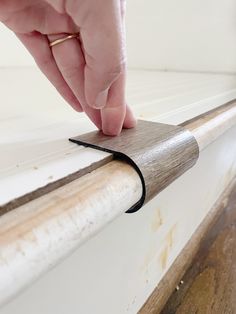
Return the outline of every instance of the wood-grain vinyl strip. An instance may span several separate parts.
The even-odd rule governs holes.
[[[119,137],[108,137],[97,131],[88,133],[71,139],[75,143],[96,149],[111,153],[118,159],[124,160],[130,164],[135,168],[139,175],[143,185],[143,193],[142,197],[138,203],[133,205],[128,212],[131,213],[136,211],[142,207],[144,203],[148,202],[172,182],[179,177],[185,172],[195,165],[199,156],[199,150],[198,145],[192,133],[182,127],[164,124],[150,121],[138,120],[137,126],[132,129],[124,129]]]
[[[181,314],[187,314],[199,313],[210,314],[235,313],[233,312],[224,312],[216,311],[210,312],[208,306],[214,304],[214,297],[222,298],[221,279],[224,279],[223,286],[228,277],[220,274],[231,267],[235,277],[232,255],[235,244],[236,236],[234,231],[236,224],[236,178],[222,195],[200,225],[161,281],[140,310],[138,314],[172,314],[176,313]],[[222,236],[224,242],[228,237],[231,248],[225,254],[217,255],[219,252],[219,247],[222,243]],[[230,292],[235,284],[231,282],[227,290],[226,294],[230,299]],[[209,249],[212,242],[213,256]],[[179,285],[180,291],[173,291]],[[220,309],[218,301],[215,306]],[[227,265],[221,268],[222,262]],[[230,219],[232,219],[232,227],[230,227]],[[214,249],[214,243],[219,246]],[[225,241],[225,249],[228,245]],[[183,285],[179,284],[183,280]],[[204,307],[209,310],[204,311]],[[227,213],[230,208],[231,212]],[[203,261],[206,257],[206,262]],[[196,299],[194,294],[197,294]]]

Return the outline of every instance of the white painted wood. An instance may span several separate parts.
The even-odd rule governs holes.
[[[73,110],[62,100],[39,72],[34,69],[19,70],[21,69],[9,70],[3,69],[0,74],[0,78],[2,89],[0,98],[2,104],[0,108],[1,123],[0,126],[0,145],[1,149],[0,162],[0,188],[1,192],[0,201],[1,205],[64,177],[108,156],[106,152],[101,152],[76,146],[68,141],[69,136],[94,130],[95,128],[84,115],[80,115]],[[29,85],[31,80],[35,82],[29,88],[25,88],[27,81]]]
[[[67,138],[96,129],[85,116],[74,111],[63,101],[54,89],[47,81],[40,72],[33,68],[15,69],[1,69],[0,74],[1,96],[0,117],[0,145],[1,149],[0,166],[0,206],[18,197],[28,193],[66,176],[94,162],[105,158],[108,154],[94,150],[82,148],[68,142]],[[188,73],[172,73],[145,71],[130,71],[127,88],[128,100],[139,118],[167,123],[176,124],[200,114],[230,100],[236,98],[236,77],[229,75],[192,74]]]
[[[235,98],[236,77],[229,75],[215,75],[210,74],[166,72],[146,71],[129,71],[128,87],[128,99],[130,104],[132,104],[137,115],[141,118],[154,121],[173,124],[178,124],[183,122],[212,109]]]
[[[196,166],[186,173],[135,214],[129,215],[125,214],[120,216],[84,245],[76,250],[73,254],[27,290],[1,309],[1,314],[14,314],[19,313],[19,308],[23,313],[46,314],[83,313],[110,314],[136,313],[163,276],[212,206],[219,195],[232,179],[236,173],[236,126],[206,148],[200,156],[199,161]],[[70,247],[78,243],[78,238],[72,238],[77,234],[77,228],[71,224],[71,220],[63,219],[63,212],[59,219],[52,221],[48,219],[40,232],[29,231],[28,235],[22,232],[16,257],[14,245],[17,236],[11,229],[6,230],[14,239],[8,236],[6,245],[12,245],[15,262],[11,257],[11,249],[4,252],[9,259],[9,266],[4,259],[2,264],[6,266],[6,274],[10,273],[7,265],[13,269],[23,266],[26,279],[31,273],[29,269],[35,273],[43,264],[48,263],[48,267],[52,266],[50,258],[61,253],[60,249],[65,245]],[[9,223],[8,218],[19,210],[23,221],[27,215],[27,205],[6,215],[2,223],[5,227]],[[27,271],[25,262],[31,260],[35,246],[41,252],[45,254],[43,259],[39,258],[34,262],[28,264]],[[79,217],[79,211],[71,210],[72,220],[79,224],[79,229],[83,222]],[[25,280],[20,271],[14,277],[14,284],[10,285],[11,292],[19,280]],[[93,207],[95,212],[89,214],[89,219],[94,218],[100,208],[99,202]],[[115,203],[107,207],[107,213],[113,212]],[[27,224],[22,223],[22,231],[27,230]],[[48,254],[48,248],[52,253],[54,249],[54,255]],[[70,237],[76,241],[68,241]],[[98,223],[97,218],[93,222]],[[24,260],[24,264],[18,262]],[[131,185],[129,181],[127,188]]]

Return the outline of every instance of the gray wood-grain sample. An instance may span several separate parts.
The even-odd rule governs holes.
[[[125,160],[135,168],[141,179],[143,187],[143,194],[139,202],[130,208],[128,212],[133,212],[139,209],[143,204],[151,199],[172,182],[195,164],[199,155],[199,150],[197,142],[191,133],[182,127],[140,120],[134,129],[124,129],[119,136],[115,137],[106,136],[100,131],[96,131],[81,135],[77,137],[70,139],[71,141],[81,145],[109,152],[113,154],[115,158]]]

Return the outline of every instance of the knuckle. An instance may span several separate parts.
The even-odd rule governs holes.
[[[113,64],[108,67],[108,73],[110,73],[115,76],[117,76],[122,72],[123,68],[123,64],[121,63],[116,63],[118,64]]]
[[[112,64],[106,63],[104,66],[102,70],[102,76],[106,77],[111,80],[115,79],[122,73],[123,73],[126,67],[125,62],[119,62],[115,63],[110,63]]]

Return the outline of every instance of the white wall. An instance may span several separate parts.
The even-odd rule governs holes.
[[[236,72],[236,0],[230,0],[131,0],[127,0],[127,31],[128,53],[129,65],[133,67],[195,71]],[[32,59],[13,35],[0,24],[0,65],[29,65],[34,63]]]
[[[8,29],[2,24],[0,22],[0,66],[7,66],[11,65],[13,66],[30,65],[34,64],[33,58],[30,55],[21,43],[16,37],[13,32],[12,32]]]
[[[129,65],[134,67],[138,65],[145,68],[152,68],[182,70],[236,72],[236,0],[131,0],[127,0],[127,7],[128,14],[127,31]]]

